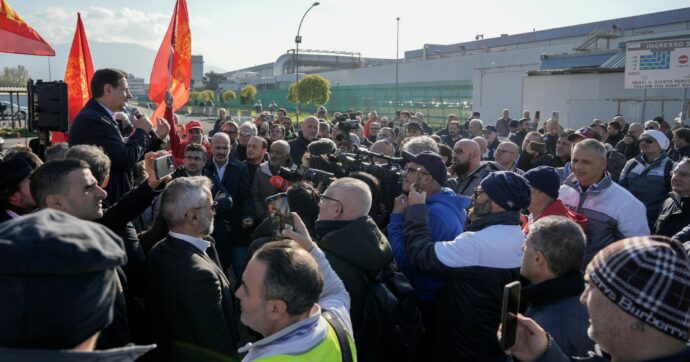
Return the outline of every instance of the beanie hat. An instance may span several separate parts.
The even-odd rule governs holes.
[[[645,130],[641,135],[641,136],[646,135],[653,138],[659,145],[662,151],[667,150],[670,144],[670,142],[666,135],[662,132],[657,130]]]
[[[402,155],[404,160],[408,162],[413,162],[424,167],[427,171],[441,186],[445,185],[448,176],[446,167],[440,155],[432,151],[424,151],[416,155],[416,156],[403,150]]]
[[[553,199],[557,199],[559,195],[560,182],[560,178],[557,172],[553,167],[547,166],[539,166],[528,171],[522,176],[529,181],[531,186],[548,195]]]
[[[494,202],[506,210],[511,211],[516,211],[528,207],[531,200],[531,191],[528,181],[523,177],[513,172],[507,171],[499,171],[488,174],[481,182],[480,185],[482,189],[489,197]]]
[[[4,281],[0,287],[0,346],[15,348],[54,349],[71,349],[103,329],[113,321],[113,305],[116,295],[116,267],[125,264],[127,259],[122,239],[105,226],[80,219],[57,210],[45,209],[0,224],[0,276]]]
[[[600,251],[588,266],[586,271],[592,284],[601,290],[606,297],[624,311],[666,334],[670,336],[686,342],[690,328],[690,261],[681,244],[664,237],[656,236],[649,236],[624,239],[611,244]]]

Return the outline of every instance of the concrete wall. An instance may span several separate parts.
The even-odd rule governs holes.
[[[561,124],[565,127],[577,128],[590,124],[593,119],[598,118],[608,122],[616,113],[622,114],[629,123],[651,119],[657,116],[663,116],[668,122],[679,115],[681,108],[683,89],[661,90],[648,90],[645,114],[643,119],[642,110],[643,91],[624,89],[624,73],[540,75],[525,77],[523,84],[523,91],[524,97],[523,108],[528,109],[533,113],[537,110],[541,110],[541,120],[547,120],[553,111],[560,111]]]

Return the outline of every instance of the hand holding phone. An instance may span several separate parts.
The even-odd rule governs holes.
[[[507,350],[515,344],[517,331],[517,317],[519,310],[519,304],[521,285],[519,281],[515,281],[504,286],[502,305],[500,338],[499,342],[502,350]]]
[[[162,179],[165,176],[169,175],[173,173],[175,169],[174,167],[172,155],[168,154],[160,157],[157,157],[154,161],[154,169],[155,175],[158,180]]]
[[[273,240],[283,240],[282,233],[283,229],[294,230],[289,204],[288,202],[287,193],[280,193],[266,198],[266,200],[268,213],[271,223],[273,234]]]

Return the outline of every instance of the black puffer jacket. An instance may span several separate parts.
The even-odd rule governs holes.
[[[369,281],[364,279],[365,275],[372,276],[385,266],[389,265],[393,259],[392,251],[389,242],[370,217],[366,216],[352,221],[341,228],[327,233],[319,240],[318,245],[324,252],[331,266],[343,282],[351,298],[351,306],[350,311],[355,337],[362,324],[362,315],[366,294],[369,287]]]

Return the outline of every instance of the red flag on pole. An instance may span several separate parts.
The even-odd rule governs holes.
[[[76,29],[67,64],[64,80],[68,87],[68,117],[70,124],[91,97],[90,85],[94,72],[89,46],[81,18],[79,12]],[[60,132],[53,132],[52,143],[67,142],[67,134]]]
[[[51,46],[13,10],[5,0],[0,0],[0,52],[46,56],[54,56],[55,52]]]
[[[165,107],[164,96],[168,88],[174,97],[173,112],[188,102],[191,85],[191,37],[186,0],[177,0],[169,27],[164,38],[155,60],[150,79],[149,98],[159,104],[152,117],[152,121],[156,122],[156,117],[162,117]]]

